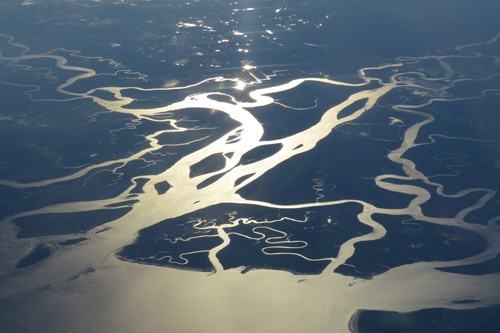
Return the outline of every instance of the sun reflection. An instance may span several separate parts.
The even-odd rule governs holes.
[[[239,80],[237,81],[236,82],[236,86],[235,84],[234,89],[242,91],[246,88],[247,84],[243,81]]]
[[[244,64],[242,68],[244,68],[242,69],[248,71],[256,68],[256,66],[253,66],[249,64]]]

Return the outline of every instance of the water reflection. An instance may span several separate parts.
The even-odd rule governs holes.
[[[187,85],[171,78],[158,87],[148,87],[142,74],[120,68],[120,64],[104,58],[83,56],[80,52],[62,49],[38,53],[7,35],[1,35],[6,51],[0,58],[4,68],[27,73],[18,80],[1,82],[22,92],[34,103],[89,103],[114,116],[128,117],[125,126],[110,131],[114,137],[141,135],[141,146],[131,145],[116,158],[105,153],[95,164],[91,159],[48,179],[1,179],[2,188],[17,195],[60,192],[64,197],[50,196],[45,203],[13,212],[5,219],[4,228],[20,228],[43,243],[70,242],[54,256],[42,246],[44,261],[14,275],[6,274],[0,290],[3,299],[50,285],[61,287],[94,275],[99,286],[104,286],[123,269],[137,270],[130,279],[148,280],[155,288],[163,278],[170,279],[184,292],[195,285],[202,285],[201,309],[229,285],[247,302],[244,314],[255,312],[257,302],[250,293],[270,292],[272,306],[278,299],[311,316],[318,330],[347,331],[350,319],[361,309],[408,311],[437,307],[460,309],[475,308],[499,302],[497,271],[478,276],[456,271],[458,267],[471,267],[496,259],[500,250],[498,230],[499,212],[474,215],[493,204],[498,192],[488,184],[470,184],[459,178],[463,172],[490,172],[499,162],[493,160],[481,169],[468,168],[481,158],[457,151],[457,146],[470,151],[498,144],[496,133],[484,123],[484,131],[460,131],[464,124],[454,120],[453,108],[474,101],[498,104],[498,57],[489,50],[498,46],[498,36],[485,42],[461,46],[448,55],[397,58],[393,63],[359,69],[356,79],[340,80],[299,67],[296,73],[277,65],[265,66],[249,60],[257,37],[279,45],[278,31],[292,31],[299,24],[321,29],[322,25],[288,12],[286,7],[274,8],[273,24],[256,25],[259,7],[242,7],[236,2],[230,4],[231,19],[220,23],[225,30],[203,20],[178,20],[171,42],[187,57],[174,60],[175,67],[189,66],[199,58],[202,68],[218,68],[226,64],[205,57],[210,48],[193,47],[187,40],[193,30],[211,40],[214,54],[224,52],[241,53],[240,63],[231,75],[213,76]],[[98,227],[92,225],[81,231],[87,239],[71,244],[73,230],[54,234],[36,227],[45,217],[48,224],[62,216],[94,213],[85,219],[97,219],[97,213],[110,212],[120,215],[104,218]],[[215,273],[210,276],[190,271],[157,270],[117,260],[108,254],[119,251],[121,260]],[[75,183],[83,193],[100,174],[106,174],[96,192],[74,194]],[[28,79],[41,70],[52,83],[44,86]],[[484,73],[468,72],[475,61],[488,68]],[[10,238],[9,245],[25,247],[24,241]],[[114,188],[118,193],[105,193],[101,184]],[[125,78],[134,83],[129,85],[114,83]],[[108,271],[93,267],[106,264],[113,268]],[[264,323],[277,320],[261,315]],[[88,64],[106,67],[105,73]],[[494,118],[484,107],[485,119]],[[314,43],[305,43],[307,47],[322,47]],[[425,163],[430,156],[436,163]],[[452,125],[434,127],[442,122]]]

